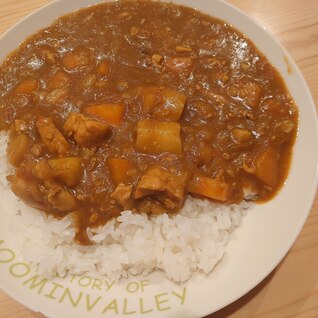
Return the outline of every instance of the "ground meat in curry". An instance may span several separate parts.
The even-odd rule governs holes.
[[[121,1],[93,6],[60,18],[50,26],[29,38],[0,65],[0,129],[8,130],[9,140],[7,150],[8,160],[15,168],[14,174],[8,176],[13,192],[29,205],[59,217],[72,213],[76,221],[78,244],[89,244],[85,228],[104,224],[125,209],[152,214],[173,213],[178,211],[189,193],[227,204],[243,200],[244,195],[255,193],[259,201],[266,201],[273,197],[281,187],[286,177],[296,133],[298,112],[279,74],[268,61],[245,36],[226,23],[188,8],[172,4],[144,1]]]

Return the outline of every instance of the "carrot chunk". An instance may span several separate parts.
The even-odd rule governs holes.
[[[134,179],[134,175],[136,175],[136,168],[133,162],[127,159],[123,158],[118,158],[115,157],[111,158],[107,158],[106,163],[110,173],[111,178],[113,181],[115,185],[117,185],[121,183],[126,184]]]
[[[278,151],[271,147],[268,147],[260,152],[257,156],[255,162],[255,175],[264,183],[269,186],[276,186],[278,182],[279,172],[279,155]]]
[[[93,115],[111,124],[115,125],[119,125],[122,121],[125,114],[125,105],[121,103],[116,103],[112,104],[105,104],[95,105],[89,106],[85,108],[86,113]]]
[[[108,62],[105,60],[101,61],[97,66],[96,71],[98,74],[106,76],[110,74],[110,66],[109,62]]]
[[[27,94],[37,90],[39,85],[39,84],[38,80],[31,78],[30,78],[22,81],[15,89],[15,93],[18,94]]]
[[[220,201],[225,201],[227,200],[230,188],[229,184],[226,183],[222,181],[203,176],[196,176],[194,179],[189,182],[188,187],[188,191],[191,193],[201,195],[208,198],[214,199]]]
[[[57,71],[53,77],[49,80],[47,86],[49,90],[55,90],[53,89],[61,88],[65,86],[69,83],[69,78],[64,71]]]
[[[89,64],[91,60],[90,59],[90,51],[84,48],[80,48],[66,54],[62,59],[63,63],[67,69],[76,69],[74,68],[85,66]]]

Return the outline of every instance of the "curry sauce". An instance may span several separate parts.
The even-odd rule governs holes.
[[[246,37],[224,21],[205,15],[193,9],[172,4],[146,1],[121,1],[92,6],[62,17],[28,39],[0,65],[0,129],[8,131],[9,141],[7,149],[8,160],[15,168],[14,174],[8,176],[13,192],[29,205],[58,217],[73,214],[77,230],[76,242],[89,245],[86,228],[102,225],[125,209],[152,214],[175,213],[181,208],[188,194],[227,204],[248,199],[267,201],[277,194],[287,176],[297,131],[298,111],[279,73]]]

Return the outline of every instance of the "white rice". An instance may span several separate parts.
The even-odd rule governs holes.
[[[12,200],[12,209],[10,215],[18,249],[25,259],[38,273],[48,277],[57,275],[62,277],[68,274],[82,274],[88,272],[92,275],[105,275],[114,280],[131,275],[146,274],[156,270],[162,270],[167,277],[177,282],[187,281],[195,270],[208,274],[222,258],[225,252],[225,247],[233,230],[241,224],[241,218],[248,207],[247,203],[243,202],[239,205],[227,205],[217,204],[207,200],[195,199],[189,196],[183,208],[177,215],[171,216],[166,214],[150,217],[144,214],[134,214],[130,211],[123,211],[118,218],[97,229],[93,228],[87,230],[89,239],[96,244],[87,247],[77,245],[74,241],[74,230],[71,217],[66,217],[61,221],[29,207],[12,195],[9,185],[5,178],[11,169],[7,163],[5,151],[7,139],[6,134],[0,134],[0,188],[1,196]]]

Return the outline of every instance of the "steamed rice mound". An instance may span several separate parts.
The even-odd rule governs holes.
[[[7,138],[5,134],[0,134],[0,169],[1,178],[0,189],[2,196],[11,201],[12,210],[8,211],[18,247],[17,252],[21,253],[25,260],[39,273],[47,277],[62,276],[69,274],[81,275],[88,272],[92,275],[105,275],[114,280],[130,275],[145,274],[161,269],[170,280],[181,282],[188,280],[193,272],[198,271],[208,274],[222,258],[225,252],[225,247],[233,230],[241,224],[241,218],[248,206],[246,202],[239,204],[225,205],[214,203],[208,200],[195,199],[188,196],[184,206],[178,214],[171,216],[165,214],[150,217],[145,214],[135,214],[130,211],[123,211],[120,216],[99,228],[88,228],[87,233],[90,239],[94,244],[90,246],[81,246],[74,242],[75,232],[70,215],[59,221],[28,206],[12,194],[9,184],[5,179],[11,169],[8,165],[6,157],[6,148]]]

